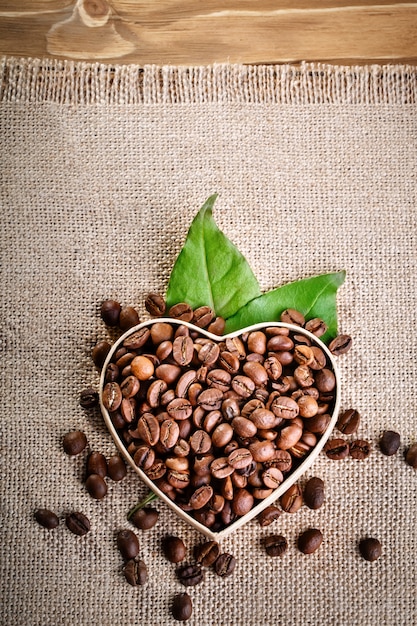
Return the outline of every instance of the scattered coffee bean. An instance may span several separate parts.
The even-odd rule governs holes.
[[[359,545],[359,549],[360,553],[364,559],[371,562],[377,560],[381,556],[382,550],[381,544],[378,539],[374,538],[365,538],[360,541]]]
[[[172,615],[175,620],[180,621],[186,621],[191,618],[192,612],[192,601],[190,597],[187,593],[182,593],[176,595],[173,599],[171,610]]]
[[[215,562],[218,557],[220,553],[220,548],[219,544],[215,541],[208,541],[204,543],[196,546],[194,551],[194,555],[198,563],[205,567],[209,567]]]
[[[162,546],[163,552],[165,556],[170,562],[175,563],[180,562],[184,560],[187,552],[185,545],[182,540],[178,537],[174,536],[166,536],[162,541]]]
[[[135,586],[141,586],[145,584],[148,580],[148,576],[146,564],[142,560],[130,559],[125,564],[122,570],[127,581],[130,585]]]
[[[73,533],[79,536],[83,536],[89,532],[91,526],[89,520],[83,513],[79,512],[74,512],[67,515],[65,520],[67,528]]]
[[[257,519],[261,527],[265,527],[271,524],[280,517],[281,513],[280,509],[274,505],[270,505],[263,510],[257,517]]]
[[[39,509],[35,511],[34,516],[36,520],[40,525],[49,530],[53,529],[57,527],[59,523],[59,519],[57,515],[53,512],[47,509]]]
[[[147,297],[145,301],[145,307],[152,317],[160,317],[164,315],[166,310],[166,304],[164,298],[158,294],[150,293]]]
[[[362,460],[366,458],[370,455],[371,450],[371,446],[369,442],[364,440],[355,440],[349,444],[349,453],[351,457],[358,460]]]
[[[126,331],[140,323],[140,320],[137,312],[132,306],[126,306],[121,308],[119,316],[119,326],[121,330]]]
[[[92,388],[87,388],[81,392],[79,401],[81,408],[89,409],[93,408],[98,405],[99,399],[99,395],[97,391]]]
[[[349,456],[349,443],[343,439],[337,438],[328,441],[324,446],[324,450],[328,458],[335,460],[341,460]]]
[[[405,456],[405,461],[406,459],[407,464],[414,468],[417,468],[417,443],[413,443],[408,449]]]
[[[101,369],[111,348],[111,344],[107,341],[103,340],[97,343],[94,347],[92,351],[92,359],[97,368]]]
[[[298,547],[301,552],[305,554],[311,554],[315,552],[320,546],[323,540],[323,536],[320,530],[314,528],[310,528],[301,534],[298,539]]]
[[[178,319],[182,321],[191,322],[193,315],[193,311],[190,305],[186,303],[179,303],[174,305],[170,308],[168,313],[169,317]]]
[[[227,553],[222,553],[217,559],[214,564],[215,571],[219,576],[224,577],[230,576],[233,572],[235,568],[236,564],[236,560],[234,556]]]
[[[388,430],[384,432],[379,442],[380,449],[382,453],[387,456],[391,456],[396,454],[400,446],[401,441],[400,440],[400,436],[397,432]]]
[[[118,482],[122,480],[126,476],[127,472],[126,466],[122,458],[118,455],[114,455],[109,458],[107,465],[108,465],[108,475],[111,480]]]
[[[357,431],[360,421],[360,415],[358,411],[354,409],[348,409],[340,415],[337,423],[337,427],[343,434],[348,435],[355,433]]]
[[[329,343],[329,348],[330,352],[336,356],[338,356],[347,353],[350,349],[352,345],[352,338],[348,335],[339,335]]]
[[[106,459],[103,454],[94,451],[89,454],[87,459],[86,466],[86,475],[96,474],[104,478],[107,476],[108,468]]]
[[[64,436],[63,441],[63,446],[64,450],[68,455],[73,456],[80,454],[87,446],[87,439],[85,434],[81,431],[71,431]]]
[[[303,494],[306,505],[311,509],[315,510],[319,508],[323,505],[324,499],[324,482],[320,478],[316,477],[311,477],[307,482],[304,488],[304,492]]]
[[[117,539],[117,546],[122,556],[126,561],[134,559],[138,556],[139,552],[139,541],[137,537],[134,532],[128,529],[124,529],[118,532]]]
[[[185,586],[194,586],[202,582],[204,578],[204,572],[199,564],[186,564],[177,568],[176,573],[179,582]]]
[[[293,324],[301,326],[304,326],[305,322],[304,315],[300,312],[296,310],[289,308],[282,312],[280,318],[282,322]]]
[[[90,496],[95,499],[100,499],[104,498],[107,493],[107,486],[106,482],[103,477],[97,474],[90,474],[87,478],[85,484],[87,490]]]
[[[100,310],[101,317],[106,325],[112,327],[119,325],[119,318],[121,309],[121,305],[117,301],[109,299],[102,302]]]
[[[288,548],[288,544],[286,538],[280,535],[271,535],[263,538],[262,542],[265,548],[267,554],[274,557],[278,556],[282,556]]]
[[[294,513],[298,511],[302,506],[303,500],[301,489],[298,484],[294,484],[281,496],[280,501],[281,506],[284,511],[288,513]]]
[[[156,524],[158,520],[159,514],[157,510],[151,507],[145,507],[135,512],[130,518],[131,523],[141,530],[147,530],[153,528]]]

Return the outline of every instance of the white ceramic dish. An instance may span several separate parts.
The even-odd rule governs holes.
[[[107,357],[102,369],[99,392],[101,410],[106,424],[120,452],[132,468],[146,485],[180,517],[210,539],[217,540],[237,530],[258,515],[264,509],[275,501],[311,467],[331,434],[336,423],[340,407],[340,378],[334,358],[325,344],[311,333],[300,327],[280,322],[259,323],[221,337],[212,334],[189,323],[170,318],[158,318],[143,322],[124,333],[114,344]],[[175,325],[182,324],[197,331],[201,334],[216,342],[223,341],[228,337],[235,337],[247,332],[263,329],[267,327],[284,327],[295,333],[305,335],[316,345],[322,349],[331,365],[336,379],[336,385],[335,400],[330,422],[326,430],[320,438],[314,448],[300,465],[292,472],[287,477],[271,495],[262,500],[247,513],[222,530],[217,532],[211,530],[191,517],[178,506],[153,483],[141,469],[137,467],[114,426],[109,414],[102,401],[102,394],[106,369],[116,351],[127,337],[144,327],[148,327],[159,322],[167,322]]]

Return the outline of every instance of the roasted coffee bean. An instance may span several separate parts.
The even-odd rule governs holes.
[[[271,524],[280,517],[281,511],[275,505],[270,505],[263,510],[257,517],[257,519],[261,527],[265,527]]]
[[[278,396],[273,399],[270,405],[270,409],[274,414],[277,417],[288,420],[293,419],[299,414],[299,408],[297,402],[291,398],[286,396]]]
[[[271,467],[264,470],[262,474],[262,478],[264,485],[268,488],[275,489],[282,483],[284,479],[282,471],[275,467]]]
[[[212,444],[216,447],[222,448],[226,446],[232,439],[234,435],[233,429],[231,425],[225,422],[223,422],[216,427],[212,433]]]
[[[148,340],[150,336],[150,328],[144,327],[131,334],[124,340],[123,344],[126,349],[131,350],[137,350],[144,346]]]
[[[243,469],[252,463],[253,459],[251,452],[246,448],[237,448],[230,453],[227,458],[229,465],[234,469]]]
[[[104,387],[102,395],[102,400],[103,404],[108,411],[113,412],[117,410],[120,406],[122,402],[123,396],[119,384],[116,382],[108,382]]]
[[[236,354],[229,352],[225,350],[220,352],[219,359],[219,363],[220,367],[232,375],[236,374],[238,372],[240,364],[239,358]]]
[[[207,541],[207,542],[200,544],[195,547],[194,554],[197,563],[205,567],[209,567],[215,562],[218,557],[220,553],[220,548],[219,544],[215,541]]]
[[[194,310],[193,315],[192,323],[201,328],[206,328],[212,321],[214,317],[214,313],[212,309],[208,306],[202,306]]]
[[[231,380],[231,385],[234,391],[240,396],[244,398],[249,398],[253,393],[255,389],[255,384],[253,380],[247,376],[237,375]]]
[[[133,456],[134,461],[136,465],[140,468],[144,470],[148,470],[154,465],[155,461],[155,453],[153,449],[149,446],[144,444],[144,445],[139,446]]]
[[[304,488],[303,496],[305,504],[311,509],[315,510],[319,508],[323,505],[324,501],[324,482],[320,478],[316,477],[311,477],[307,482]]]
[[[234,556],[227,553],[222,553],[217,559],[214,564],[215,573],[222,577],[226,577],[231,575],[233,573],[236,566],[236,560]]]
[[[267,554],[274,557],[281,556],[285,553],[288,547],[287,541],[285,537],[281,535],[270,535],[262,539],[262,542],[265,548]]]
[[[346,435],[354,434],[357,430],[360,422],[360,415],[358,411],[354,409],[347,409],[340,415],[337,423],[337,427],[340,431]]]
[[[359,543],[359,549],[360,553],[365,560],[372,562],[376,560],[381,556],[382,552],[382,548],[381,544],[379,540],[375,538],[363,538]]]
[[[63,446],[64,450],[68,455],[73,456],[80,454],[87,446],[87,439],[85,435],[82,431],[71,431],[64,436],[63,441]]]
[[[415,443],[410,446],[406,452],[405,457],[407,464],[414,468],[417,468],[417,443]]]
[[[153,465],[145,470],[146,475],[152,480],[155,481],[163,477],[166,472],[166,467],[163,461],[158,459],[153,463]]]
[[[275,448],[272,442],[265,440],[263,441],[256,441],[249,444],[249,451],[251,454],[254,461],[259,462],[265,462],[271,460],[273,457],[275,452]]]
[[[331,416],[326,413],[318,414],[309,419],[307,426],[309,431],[316,434],[323,434],[326,430],[331,420]]]
[[[40,525],[49,530],[56,528],[59,524],[59,519],[57,515],[53,512],[47,509],[39,509],[35,511],[34,516],[36,520]]]
[[[334,390],[336,383],[335,375],[329,368],[324,368],[315,373],[315,382],[316,386],[320,393],[328,393]]]
[[[165,536],[162,541],[162,549],[165,556],[170,562],[174,563],[178,563],[184,560],[187,551],[185,545],[182,540],[178,537],[174,536]]]
[[[165,341],[172,341],[174,334],[173,329],[171,325],[165,322],[157,322],[150,327],[150,334],[152,342],[156,346],[160,344]]]
[[[93,408],[98,405],[99,400],[99,396],[97,391],[92,388],[87,388],[81,392],[79,402],[81,407],[87,409]]]
[[[109,352],[111,348],[111,344],[107,341],[103,340],[97,343],[94,347],[92,351],[92,359],[97,368],[100,369],[102,368]]]
[[[352,338],[348,335],[339,335],[334,339],[330,342],[329,347],[330,352],[336,356],[338,356],[347,353],[351,349],[352,343]]]
[[[294,513],[298,511],[302,506],[303,500],[301,489],[298,484],[294,484],[280,497],[280,503],[283,510],[288,513]]]
[[[144,443],[150,446],[154,446],[159,440],[160,434],[160,426],[158,421],[156,417],[151,413],[144,413],[139,419],[137,425],[137,432],[139,433],[140,437]]]
[[[214,369],[208,372],[206,382],[209,387],[213,387],[218,389],[224,393],[230,389],[231,379],[231,374],[226,371],[222,369]]]
[[[190,444],[191,448],[195,454],[203,454],[209,451],[212,444],[210,436],[205,431],[200,429],[201,430],[196,430],[193,434],[190,439]]]
[[[223,397],[223,393],[218,389],[214,388],[210,388],[201,392],[198,397],[197,402],[200,407],[207,411],[216,410],[220,409]]]
[[[194,353],[194,345],[192,339],[188,336],[178,336],[173,343],[172,350],[172,354],[173,358],[177,364],[183,367],[191,363]]]
[[[111,456],[108,460],[108,474],[109,478],[115,482],[119,482],[126,476],[127,472],[126,466],[123,460],[118,454]]]
[[[207,329],[210,332],[215,335],[221,336],[224,332],[225,328],[225,322],[224,318],[220,317],[216,317],[209,325]]]
[[[120,372],[119,367],[114,363],[110,362],[107,366],[105,376],[105,383],[110,382],[117,382]]]
[[[313,334],[317,337],[321,337],[327,330],[327,325],[322,319],[318,318],[314,318],[305,323],[304,328]]]
[[[174,318],[178,319],[182,321],[191,322],[193,317],[193,311],[190,305],[186,303],[179,303],[172,306],[171,307],[168,312],[168,316]]]
[[[66,516],[66,525],[69,530],[74,534],[81,536],[85,535],[90,529],[90,522],[88,518],[84,514],[80,512],[72,512]]]
[[[117,536],[117,546],[122,556],[126,561],[134,559],[138,556],[139,552],[139,542],[138,538],[134,532],[128,529],[122,529]]]
[[[140,323],[140,320],[137,311],[133,307],[129,306],[125,306],[121,308],[119,316],[119,326],[121,330],[126,331]]]
[[[225,478],[233,473],[234,469],[228,462],[228,457],[219,457],[212,461],[210,467],[210,471],[212,475],[216,478],[220,479]]]
[[[107,493],[107,485],[103,477],[97,474],[90,474],[87,478],[85,484],[87,490],[91,497],[95,499],[100,499],[104,498]]]
[[[160,294],[150,293],[146,298],[145,303],[145,307],[152,317],[160,317],[164,315],[166,310],[166,304],[164,299]]]
[[[285,450],[290,450],[297,444],[300,439],[302,435],[303,431],[302,427],[297,423],[292,422],[289,426],[284,427],[279,433],[278,439],[276,441],[276,445],[278,449]]]
[[[144,507],[144,508],[137,510],[130,518],[131,523],[141,530],[148,530],[154,527],[158,521],[159,515],[158,511],[151,507]]]
[[[257,428],[251,419],[248,419],[242,416],[237,416],[232,419],[231,426],[235,434],[238,436],[246,438],[247,437],[255,437],[257,430]]]
[[[87,476],[92,474],[96,474],[104,478],[107,476],[108,468],[106,459],[103,454],[94,451],[89,454],[87,459],[86,468],[86,472]]]
[[[369,442],[364,440],[355,440],[349,444],[349,455],[355,459],[362,460],[368,457],[371,451],[371,447]]]
[[[294,309],[289,308],[282,312],[280,318],[282,322],[288,323],[301,326],[304,326],[305,321],[304,315],[300,312]]]
[[[191,618],[192,612],[192,601],[190,597],[187,593],[182,593],[176,595],[173,599],[171,610],[172,615],[175,620],[180,621],[186,621]]]
[[[328,458],[335,460],[341,460],[345,458],[349,455],[349,443],[343,439],[338,438],[332,439],[327,442],[324,447],[324,450]]]
[[[145,584],[148,580],[147,568],[145,563],[141,560],[132,559],[127,561],[122,570],[127,581],[130,585],[135,586],[141,586]]]
[[[384,432],[379,442],[380,449],[383,454],[387,456],[395,455],[398,451],[401,442],[399,433],[389,430]]]
[[[242,516],[247,514],[252,508],[254,503],[254,496],[246,489],[242,488],[236,490],[233,496],[232,507],[233,512],[238,516]]]
[[[192,509],[200,509],[203,507],[209,502],[213,495],[213,488],[209,485],[203,485],[194,492],[190,498],[189,503]]]
[[[179,438],[179,427],[177,423],[172,419],[167,419],[162,422],[160,426],[160,436],[159,434],[160,441],[164,448],[169,449],[173,448],[177,442]]]
[[[194,586],[202,582],[204,578],[204,572],[199,564],[186,564],[177,568],[176,573],[179,582],[185,586]]]
[[[121,309],[121,305],[117,301],[110,299],[103,301],[101,305],[100,310],[101,317],[106,325],[112,327],[119,325],[119,318]]]
[[[323,540],[323,536],[320,530],[314,528],[310,528],[302,533],[298,538],[298,548],[302,553],[307,554],[311,554],[315,552],[321,545]]]

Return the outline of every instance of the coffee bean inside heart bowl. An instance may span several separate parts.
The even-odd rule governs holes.
[[[311,466],[332,432],[338,415],[340,402],[340,382],[333,356],[323,342],[303,328],[281,322],[258,324],[220,338],[189,323],[168,318],[143,322],[122,335],[109,352],[103,367],[100,382],[100,406],[107,426],[116,444],[130,465],[153,492],[163,500],[181,517],[208,537],[218,539],[247,523],[279,497]]]

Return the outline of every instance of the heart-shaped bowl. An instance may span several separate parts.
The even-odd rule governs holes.
[[[158,318],[146,321],[128,330],[113,345],[103,365],[100,380],[99,397],[101,410],[106,424],[119,450],[128,463],[146,485],[180,517],[210,539],[217,540],[235,531],[258,515],[289,489],[307,470],[314,462],[328,439],[336,423],[340,406],[340,378],[334,358],[325,344],[313,334],[301,327],[281,322],[261,323],[253,325],[241,330],[222,336],[215,335],[190,323],[171,318]],[[200,346],[208,342],[225,349],[226,342],[232,340],[239,346],[242,339],[246,340],[253,333],[257,332],[273,334],[278,333],[288,334],[290,338],[295,338],[296,344],[317,347],[325,357],[326,363],[324,367],[334,375],[334,385],[329,403],[329,409],[324,411],[329,415],[327,425],[324,431],[317,435],[315,444],[312,448],[299,452],[294,456],[292,469],[283,477],[283,481],[265,497],[259,500],[253,498],[253,504],[249,511],[239,516],[232,516],[232,521],[227,525],[221,528],[218,524],[213,528],[206,525],[192,516],[193,511],[184,498],[177,503],[170,497],[149,477],[146,472],[136,464],[133,457],[135,449],[144,442],[139,439],[135,445],[135,439],[127,431],[135,432],[138,420],[144,411],[153,412],[158,421],[158,415],[163,414],[158,423],[162,422],[167,415],[164,407],[150,408],[147,400],[146,391],[151,383],[157,379],[153,371],[147,382],[140,382],[142,397],[138,392],[139,397],[128,404],[138,409],[138,415],[127,416],[131,421],[122,426],[120,408],[111,411],[116,404],[112,404],[112,396],[109,403],[109,390],[106,386],[109,381],[108,366],[118,361],[124,372],[123,376],[127,377],[131,372],[129,365],[132,361],[132,355],[137,356],[146,355],[147,362],[151,361],[155,367],[164,361],[155,356],[156,346],[152,341],[151,330],[157,324],[163,325],[153,329],[155,333],[169,325],[172,329],[172,335],[190,335],[194,342],[200,338]],[[198,367],[204,365],[204,359],[199,362],[199,352],[201,348],[197,351],[194,344],[193,362],[181,367],[181,375],[191,369],[197,371]],[[190,431],[186,440],[190,441],[191,436],[195,430],[201,430],[201,414],[205,412],[200,410],[200,420],[195,426],[192,416],[187,420],[191,422]],[[165,390],[170,390],[168,395],[171,400],[175,395],[176,381],[168,385],[163,386]],[[216,449],[212,446],[209,451],[215,457],[225,458],[223,449]],[[168,364],[175,364],[168,342],[165,360]],[[256,388],[268,388],[271,395],[273,391],[269,380]],[[293,419],[284,419],[284,422],[279,424],[278,432],[285,426],[291,423]],[[131,349],[132,337],[140,339],[132,345],[140,344],[146,338],[142,346]],[[159,441],[156,445],[156,455],[162,456]],[[192,449],[188,459],[195,458],[197,451]],[[326,401],[326,394],[324,389],[324,400],[319,397],[321,408]],[[225,415],[219,419],[223,422],[228,422],[230,415]],[[246,396],[240,404],[247,402],[254,396]],[[203,372],[198,379],[203,381],[201,387],[205,389]],[[241,361],[245,359],[240,355],[241,359],[238,374],[243,374],[241,367]],[[282,377],[288,371],[284,363]],[[184,494],[188,489],[179,489],[178,493]],[[129,355],[123,360],[123,354],[126,350]],[[159,352],[159,357],[164,356],[162,347]],[[299,363],[304,358],[305,354],[300,354]],[[209,364],[205,374],[214,366]],[[308,419],[303,419],[303,423],[308,425]],[[197,406],[194,399],[193,412]],[[147,446],[154,446],[148,440]],[[279,396],[281,392],[275,392],[275,396]],[[103,402],[106,392],[108,397]],[[258,361],[258,356],[253,358]],[[166,454],[171,454],[167,449]],[[125,345],[129,346],[127,351]],[[120,394],[118,389],[116,395]],[[128,394],[133,393],[131,389]],[[130,443],[130,453],[128,449]]]

